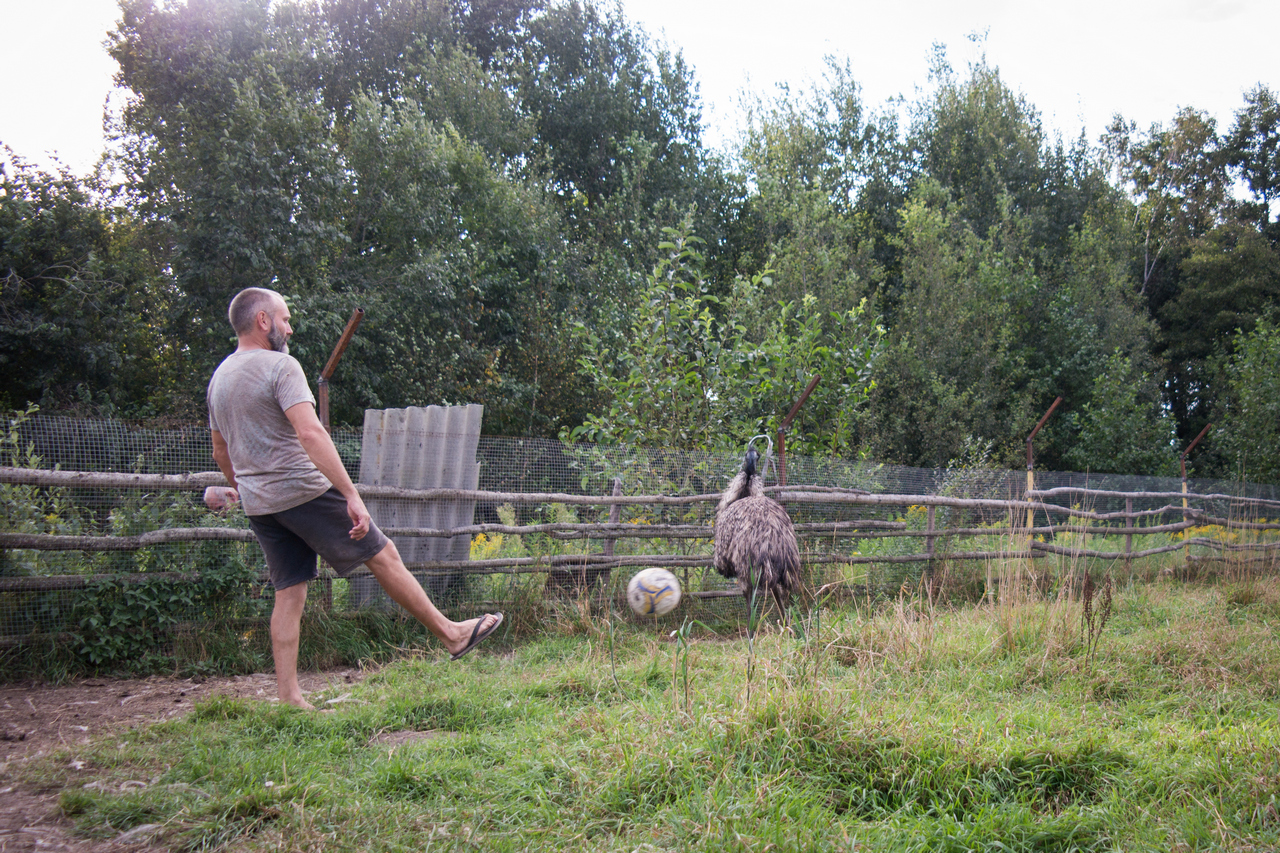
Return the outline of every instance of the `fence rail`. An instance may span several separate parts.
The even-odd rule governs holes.
[[[212,459],[209,431],[201,425],[156,429],[113,421],[37,416],[12,419],[0,442],[0,466],[0,670],[28,659],[24,647],[65,654],[94,666],[128,666],[157,654],[203,662],[210,640],[258,650],[272,602],[263,559],[242,513],[214,514],[199,500],[203,488],[225,484]],[[1215,564],[1252,572],[1276,571],[1280,550],[1280,486],[1212,480],[1041,471],[1029,492],[1024,471],[964,468],[918,469],[854,459],[791,456],[786,461],[791,486],[768,486],[767,493],[785,503],[795,523],[808,579],[818,589],[839,587],[858,597],[890,595],[909,584],[973,597],[998,591],[1004,569],[1024,560],[1048,584],[1079,571],[1110,571],[1119,561],[1141,574]],[[439,606],[459,615],[514,606],[549,607],[587,584],[622,608],[619,580],[640,566],[665,566],[680,575],[693,618],[740,618],[742,607],[736,585],[711,570],[714,511],[724,485],[741,468],[741,454],[570,444],[547,440],[480,435],[473,462],[439,452],[449,435],[408,427],[389,438],[427,449],[440,478],[377,481],[472,488],[358,486]],[[308,605],[332,612],[382,604],[373,577],[332,584],[327,571]],[[362,430],[335,427],[332,435],[342,461],[355,481],[371,461]],[[450,501],[475,505],[461,517],[438,510]],[[463,461],[475,465],[479,477],[446,476]]]
[[[1138,559],[1200,546],[1220,553],[1275,552],[1280,542],[1231,543],[1207,536],[1184,536],[1187,531],[1212,524],[1236,532],[1280,530],[1280,523],[1217,515],[1202,507],[1169,504],[1133,511],[1133,499],[1221,503],[1255,512],[1280,506],[1278,501],[1228,495],[1151,491],[1128,492],[1071,487],[1029,491],[1023,501],[922,494],[875,494],[859,489],[799,485],[766,489],[788,506],[898,508],[925,507],[927,526],[913,530],[905,521],[870,518],[796,523],[797,536],[806,547],[801,557],[806,564],[898,564],[1042,558],[1051,555],[1118,561]],[[643,524],[612,522],[484,523],[445,528],[386,526],[383,532],[395,537],[516,536],[544,535],[560,541],[597,540],[608,543],[626,539],[711,542],[712,524]],[[631,566],[710,567],[711,554],[615,554],[601,553],[418,562],[408,567],[419,574],[518,574],[584,569],[600,571]],[[446,489],[409,489],[358,484],[361,495],[414,501],[469,500],[490,504],[555,504],[610,507],[615,519],[617,507],[669,507],[716,503],[719,493],[688,495],[587,495],[562,492],[522,492]],[[250,542],[254,534],[241,527],[186,527],[158,529],[135,535],[70,535],[0,532],[0,548],[42,551],[135,551],[164,544],[206,541]],[[0,467],[0,483],[47,488],[192,491],[226,483],[219,471],[178,474],[131,474]],[[1068,517],[1073,523],[1027,526],[1023,524],[938,526],[935,521],[937,509],[994,511],[1016,520],[1028,511]],[[77,588],[103,576],[126,580],[130,575],[62,575],[0,579],[0,592]],[[851,549],[813,547],[818,541],[846,542],[893,538],[926,540],[921,553],[863,555]],[[1067,495],[1088,498],[1125,498],[1127,510],[1104,512],[1048,502]],[[953,539],[1003,540],[999,549],[960,551],[949,548]],[[1184,534],[1182,542],[1135,550],[1132,537]],[[1089,537],[1125,535],[1123,551],[1088,548]],[[1036,539],[1064,534],[1080,537],[1076,543],[1066,546]],[[1138,527],[1133,523],[1173,514],[1181,521]],[[160,573],[137,575],[154,580]]]

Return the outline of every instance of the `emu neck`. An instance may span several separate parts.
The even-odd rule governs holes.
[[[721,510],[736,501],[747,497],[763,495],[763,481],[758,475],[750,475],[744,471],[739,473],[731,480],[722,497],[719,506]]]

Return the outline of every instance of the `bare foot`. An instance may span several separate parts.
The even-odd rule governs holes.
[[[315,707],[301,697],[297,697],[296,699],[286,699],[282,696],[280,699],[281,704],[286,704],[306,710],[315,710]]]

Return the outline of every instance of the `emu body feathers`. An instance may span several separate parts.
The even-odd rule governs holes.
[[[773,594],[781,614],[792,592],[800,588],[800,558],[792,520],[780,504],[764,495],[762,478],[755,472],[756,450],[748,449],[742,471],[731,480],[718,505],[714,536],[714,565],[721,575],[735,579],[744,596],[750,598],[754,584]]]

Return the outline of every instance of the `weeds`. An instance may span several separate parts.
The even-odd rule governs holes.
[[[608,610],[608,643],[610,662],[610,671],[613,682],[616,689],[621,693],[621,687],[618,681],[617,674],[616,654],[615,650],[616,634],[615,611],[611,606]]]
[[[699,626],[710,632],[711,630],[704,623],[686,618],[680,628],[673,632],[672,636],[676,639],[677,645],[676,654],[673,658],[673,685],[677,682],[674,669],[678,662],[679,668],[679,681],[683,689],[683,702],[680,708],[685,715],[689,715],[691,707],[689,658],[692,647],[692,631],[695,626]]]
[[[1106,580],[1092,588],[1083,575],[1074,595],[1075,632],[1108,630],[1107,670],[1084,675],[1066,655],[1049,655],[1048,601],[1024,601],[1043,615],[1024,619],[1023,640],[1010,650],[987,606],[932,609],[921,591],[870,607],[813,610],[794,636],[769,630],[725,641],[700,621],[684,617],[671,645],[656,642],[649,629],[599,612],[597,630],[535,639],[476,667],[458,668],[427,655],[388,665],[354,687],[358,699],[329,714],[310,714],[241,699],[202,702],[189,718],[139,732],[125,752],[114,737],[27,764],[14,784],[62,788],[62,808],[87,837],[113,838],[138,826],[156,825],[154,845],[214,851],[275,849],[700,850],[1083,850],[1270,849],[1280,843],[1274,783],[1280,733],[1273,714],[1280,655],[1274,583],[1243,597],[1235,588],[1115,587],[1107,619]],[[388,749],[376,734],[427,730],[434,738]],[[742,702],[742,660],[755,655],[752,699]]]
[[[1083,634],[1087,665],[1091,669],[1095,660],[1102,632],[1111,616],[1113,601],[1113,586],[1110,574],[1106,575],[1100,589],[1093,583],[1091,573],[1085,572],[1081,593],[1082,609],[1081,625]],[[1095,598],[1099,603],[1095,609]]]
[[[746,668],[746,704],[750,704],[752,686],[755,673],[755,639],[758,627],[759,611],[757,604],[760,593],[760,586],[753,575],[753,567],[749,562],[747,566],[747,582],[750,593],[747,599],[748,616],[747,625],[747,639],[748,637]]]

